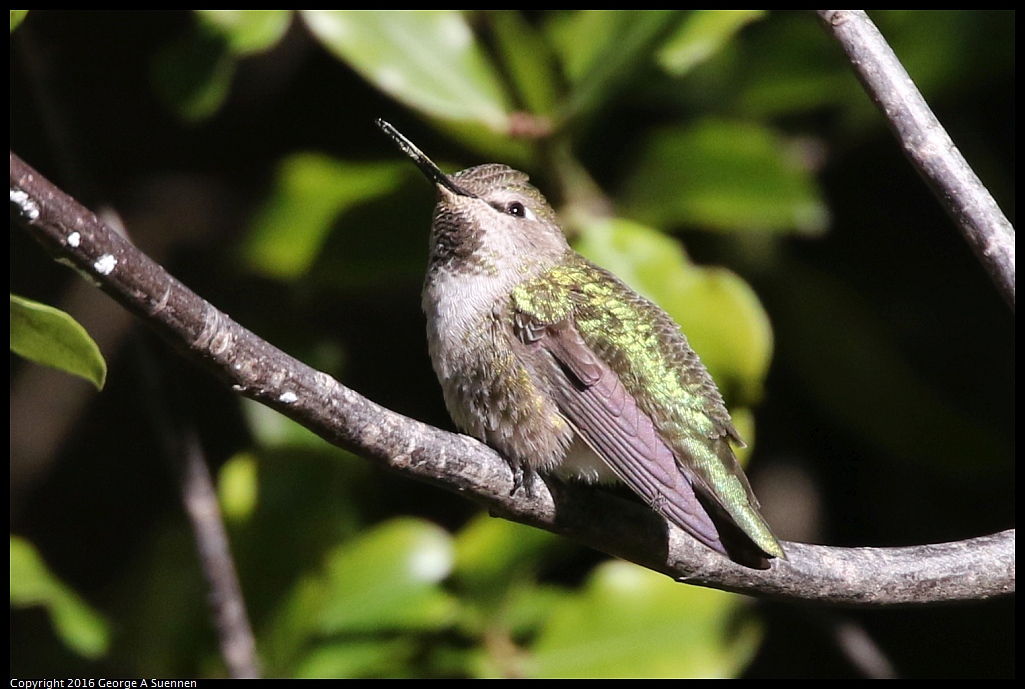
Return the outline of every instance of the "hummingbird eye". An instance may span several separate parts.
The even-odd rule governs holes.
[[[513,201],[508,204],[506,208],[506,213],[515,217],[530,219],[534,218],[533,213],[522,203],[518,201]]]

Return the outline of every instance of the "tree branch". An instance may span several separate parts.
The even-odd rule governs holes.
[[[986,188],[975,174],[932,112],[901,63],[867,14],[860,10],[818,10],[822,23],[846,52],[864,87],[886,118],[910,160],[956,223],[995,284],[1013,310],[1015,306],[1015,231]]]
[[[59,260],[69,263],[177,347],[185,356],[213,371],[241,394],[272,407],[330,441],[404,475],[436,484],[472,499],[499,516],[560,534],[685,582],[749,594],[857,605],[901,604],[988,598],[1014,591],[1014,530],[954,543],[898,548],[844,548],[784,543],[789,561],[774,560],[767,571],[747,569],[709,550],[644,507],[593,488],[553,482],[511,495],[513,476],[506,462],[490,448],[465,436],[449,433],[386,410],[265,342],[196,295],[92,214],[11,153],[10,160],[10,198],[20,223]]]

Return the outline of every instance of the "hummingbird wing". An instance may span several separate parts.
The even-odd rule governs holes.
[[[729,443],[741,443],[717,388],[673,320],[654,304],[638,295],[611,274],[572,252],[566,263],[514,291],[513,331],[523,344],[541,350],[537,375],[541,376],[563,415],[617,476],[656,511],[709,546],[739,561],[760,559],[761,555],[787,557],[758,511],[758,504]]]
[[[727,555],[715,523],[699,500],[692,484],[681,471],[673,451],[661,438],[650,417],[643,413],[616,373],[589,348],[575,327],[565,321],[552,325],[542,324],[523,314],[517,314],[517,332],[526,344],[544,349],[549,354],[547,379],[558,406],[581,437],[609,466],[620,479],[655,510],[711,548]]]
[[[578,331],[568,323],[564,322],[535,331],[540,336],[536,343],[551,355],[548,376],[557,405],[583,439],[609,466],[618,477],[657,512],[692,535],[706,545],[726,555],[718,527],[698,498],[692,483],[681,470],[673,451],[661,437],[650,417],[641,410],[616,373],[588,347]]]

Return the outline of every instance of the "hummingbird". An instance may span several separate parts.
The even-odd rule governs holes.
[[[524,173],[502,164],[486,164],[447,175],[387,121],[376,122],[434,185],[438,193],[429,242],[429,260],[422,297],[430,356],[450,414],[459,429],[496,449],[512,465],[516,486],[539,473],[591,483],[623,483],[661,516],[712,549],[746,566],[765,568],[768,558],[787,558],[759,510],[759,504],[732,448],[743,445],[718,389],[681,330],[667,313],[570,247],[551,206]]]

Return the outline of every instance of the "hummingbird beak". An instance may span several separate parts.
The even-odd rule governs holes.
[[[377,119],[376,123],[390,138],[396,142],[401,151],[411,158],[416,165],[426,177],[437,185],[443,186],[451,192],[464,197],[477,198],[477,195],[472,193],[456,184],[451,177],[442,172],[434,163],[411,142],[389,123],[381,119]]]

